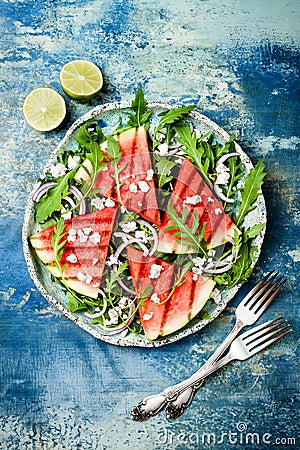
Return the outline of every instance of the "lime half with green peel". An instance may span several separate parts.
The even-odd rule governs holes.
[[[58,127],[64,119],[66,114],[66,106],[64,98],[57,92],[53,89],[49,88],[37,88],[28,94],[23,104],[23,114],[28,124],[38,131],[49,131]]]
[[[85,60],[74,60],[64,65],[60,73],[60,81],[62,88],[69,97],[79,100],[86,100],[91,98],[99,92],[103,85],[103,78],[101,70],[92,62]]]

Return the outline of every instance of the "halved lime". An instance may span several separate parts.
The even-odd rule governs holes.
[[[83,100],[91,98],[99,92],[103,85],[103,79],[101,70],[92,62],[84,60],[74,60],[64,65],[60,73],[60,81],[62,88],[68,96],[74,99]]]
[[[53,89],[49,88],[37,88],[30,92],[25,99],[23,106],[23,114],[28,124],[38,131],[49,131],[58,127],[62,122],[66,114],[66,107],[64,98],[57,92]]]

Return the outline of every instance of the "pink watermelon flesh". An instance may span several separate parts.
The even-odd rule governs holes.
[[[142,126],[137,128],[132,128],[121,133],[118,138],[122,155],[118,164],[121,168],[125,163],[126,165],[119,175],[120,189],[120,198],[118,197],[114,175],[114,169],[112,164],[108,163],[105,170],[100,170],[94,188],[100,189],[100,195],[111,198],[117,202],[121,201],[128,210],[138,213],[142,217],[158,226],[161,224],[160,214],[157,203],[155,186],[153,177],[150,177],[147,171],[152,170],[152,165],[148,145],[146,129]],[[82,180],[89,181],[88,173],[82,167],[76,177],[77,180],[84,179]],[[90,173],[92,168],[90,163],[86,161],[85,165]],[[143,182],[146,193],[139,186],[139,182]]]
[[[187,218],[187,224],[191,229],[195,212],[199,219],[198,233],[205,222],[204,238],[208,248],[214,248],[224,244],[228,239],[234,235],[234,230],[237,228],[231,219],[225,212],[221,204],[206,183],[201,175],[190,161],[189,159],[185,159],[182,164],[170,198],[177,213],[181,218],[185,205],[190,209]],[[166,228],[174,224],[166,212],[163,217],[159,235],[158,251],[169,253],[195,253],[194,249],[186,245],[176,242],[180,238],[173,235],[174,230],[165,231]],[[184,203],[187,199],[198,195],[202,199],[195,205]]]
[[[163,260],[153,257],[144,257],[142,252],[128,245],[127,252],[130,270],[137,297],[141,297],[146,287],[152,284],[153,288],[152,293],[145,299],[139,309],[140,318],[146,337],[150,340],[156,339],[160,336],[168,335],[180,329],[188,323],[192,318],[196,316],[203,307],[208,299],[214,287],[215,282],[206,277],[199,276],[197,281],[193,280],[193,274],[189,271],[185,277],[186,281],[175,289],[171,296],[169,295],[174,283],[174,277],[176,266]],[[163,269],[158,278],[153,279],[149,278],[151,268],[153,264],[160,265]],[[157,294],[161,303],[159,304],[150,299],[153,294]]]
[[[65,221],[65,226],[64,231],[66,234],[62,240],[67,240],[63,248],[60,265],[63,270],[63,282],[75,291],[93,298],[97,298],[102,277],[109,244],[114,223],[117,207],[103,208],[103,210],[76,217]],[[62,278],[61,271],[56,267],[54,253],[51,242],[53,234],[53,225],[36,234],[31,236],[30,240],[39,258],[45,265],[51,274],[58,278]],[[70,229],[75,235],[75,242],[72,242],[72,238],[68,238]],[[79,237],[82,232],[85,237]],[[98,242],[98,236],[100,236],[100,242]],[[71,261],[67,259],[71,257]]]

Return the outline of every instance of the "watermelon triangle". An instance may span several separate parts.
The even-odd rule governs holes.
[[[177,215],[182,217],[183,209],[186,205],[189,210],[187,217],[187,223],[191,229],[195,213],[199,220],[198,232],[205,222],[204,238],[208,248],[214,248],[224,244],[233,236],[236,226],[231,219],[225,212],[222,205],[213,193],[202,176],[189,159],[185,159],[182,164],[175,183],[173,192],[170,197]],[[195,253],[193,248],[177,242],[178,238],[174,236],[174,230],[165,230],[170,226],[174,224],[166,212],[163,217],[159,235],[158,251],[169,253]],[[196,196],[200,199],[196,204],[192,204]]]
[[[118,203],[121,201],[128,210],[138,213],[142,217],[158,226],[161,224],[160,214],[157,203],[156,192],[152,170],[152,165],[148,146],[147,133],[144,127],[140,126],[141,127],[129,129],[119,134],[118,139],[122,156],[118,164],[120,168],[125,164],[124,168],[120,173],[119,180],[121,185],[120,190],[120,196],[118,196],[114,174],[114,169],[112,164],[108,163],[104,169],[100,170],[94,188],[99,189],[102,196],[111,198]],[[81,168],[76,176],[77,180],[83,179],[87,182],[89,178],[85,169]],[[89,172],[91,167],[88,160],[85,165]]]
[[[139,298],[143,297],[143,293],[148,286],[152,285],[153,287],[151,294],[146,296],[139,308],[139,313],[144,332],[146,336],[149,340],[153,340],[160,336],[168,335],[178,330],[187,324],[192,318],[196,316],[203,307],[208,299],[216,283],[207,277],[199,276],[196,282],[193,278],[192,272],[188,272],[185,277],[185,282],[176,288],[173,293],[171,292],[173,287],[175,274],[179,267],[161,259],[150,256],[145,257],[142,252],[128,245],[127,252],[130,270],[137,297]],[[151,278],[151,272],[154,264],[162,268],[158,278]]]
[[[99,289],[101,282],[115,218],[117,207],[115,206],[88,214],[75,217],[65,221],[64,233],[66,233],[62,240],[67,239],[64,245],[62,255],[60,261],[60,265],[63,269],[63,277],[61,272],[57,267],[55,263],[55,257],[51,241],[53,234],[53,225],[30,237],[31,244],[35,248],[37,255],[51,274],[56,277],[62,279],[65,284],[76,291],[82,294],[93,298],[97,298]]]

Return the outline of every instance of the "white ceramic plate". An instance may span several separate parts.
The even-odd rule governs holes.
[[[99,327],[81,313],[72,313],[68,310],[65,296],[63,291],[58,284],[52,281],[49,273],[44,267],[29,244],[29,237],[38,231],[38,227],[34,219],[34,203],[32,199],[32,193],[39,187],[36,183],[26,205],[23,229],[23,248],[30,275],[36,286],[44,297],[67,317],[79,326],[97,338],[115,345],[149,347],[157,347],[174,342],[198,331],[216,318],[223,310],[239,289],[238,285],[222,291],[222,300],[217,304],[210,300],[206,304],[205,309],[210,316],[210,320],[202,320],[196,317],[187,326],[171,335],[151,341],[131,333],[124,337],[119,335],[109,336],[101,334]],[[53,152],[45,168],[43,175],[49,170],[50,164],[54,162],[62,147],[69,149],[77,148],[77,144],[74,139],[77,130],[86,122],[91,120],[98,121],[105,134],[110,134],[118,123],[121,116],[125,120],[126,114],[130,109],[131,102],[99,105],[80,118],[70,127],[65,136]],[[189,115],[194,127],[202,133],[213,132],[216,139],[223,145],[229,138],[229,134],[205,116],[193,110]],[[247,226],[266,222],[266,212],[265,201],[261,193],[257,200],[257,205],[247,216]],[[147,106],[154,112],[151,121],[156,121],[158,113],[173,108],[169,105],[149,102]],[[250,159],[236,143],[236,149],[248,173],[253,166]],[[252,243],[257,246],[259,256],[264,236],[264,230]]]

